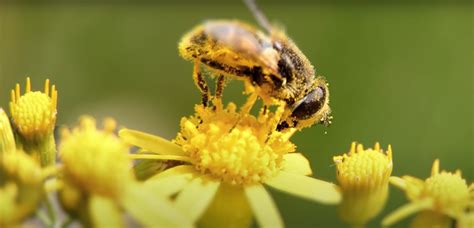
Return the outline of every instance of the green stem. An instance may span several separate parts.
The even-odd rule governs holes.
[[[47,194],[45,203],[49,219],[50,222],[49,227],[53,227],[52,228],[56,227],[57,219],[56,211],[53,204],[52,199],[52,194]]]
[[[67,217],[66,219],[61,226],[61,228],[68,228],[74,221],[71,217]]]
[[[48,227],[51,227],[52,226],[52,222],[48,216],[48,214],[47,216],[43,210],[37,210],[36,215],[39,220],[45,225]]]
[[[52,133],[50,135],[44,138],[32,140],[29,140],[17,133],[18,145],[22,145],[25,152],[31,156],[39,158],[42,167],[45,167],[53,165],[56,163],[56,146],[54,136]]]
[[[39,148],[41,161],[41,165],[44,167],[50,166],[55,164],[56,162],[56,147],[55,140],[53,135],[52,133],[50,137],[49,137],[43,142],[39,144]]]

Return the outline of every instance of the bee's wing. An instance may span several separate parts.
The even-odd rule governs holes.
[[[254,28],[252,26],[235,21],[209,21],[204,24],[205,32],[216,44],[229,50],[235,55],[226,61],[229,65],[236,64],[241,64],[242,60],[248,63],[250,62],[260,66],[265,69],[277,74],[278,70],[278,62],[280,57],[278,53],[274,48],[270,38]]]

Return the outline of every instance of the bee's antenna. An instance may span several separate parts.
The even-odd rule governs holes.
[[[262,27],[269,33],[273,32],[272,31],[272,27],[268,19],[265,15],[259,8],[256,3],[256,0],[243,0],[246,5],[250,10],[261,27]]]

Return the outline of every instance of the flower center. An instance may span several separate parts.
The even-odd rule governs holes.
[[[117,191],[121,189],[132,177],[129,171],[130,162],[127,156],[128,152],[128,148],[112,133],[113,129],[98,130],[95,126],[95,121],[89,117],[82,117],[79,127],[70,132],[66,130],[62,132],[62,140],[60,147],[61,157],[66,168],[65,173],[67,174],[66,178],[70,178],[73,182],[86,191],[109,196],[117,196]]]
[[[452,173],[444,172],[435,175],[428,178],[426,181],[424,192],[425,194],[433,197],[440,208],[446,208],[461,209],[465,207],[469,200],[469,190],[466,181],[459,176]]]
[[[295,147],[288,139],[290,133],[285,133],[274,131],[283,110],[279,109],[274,113],[262,113],[257,117],[240,112],[236,112],[236,104],[230,103],[227,108],[214,110],[209,107],[197,106],[196,115],[190,118],[183,118],[181,122],[182,129],[175,140],[189,155],[197,170],[228,183],[236,185],[258,183],[276,175],[282,167],[283,154],[294,151]]]
[[[41,92],[31,92],[22,96],[18,101],[12,108],[13,112],[13,118],[18,129],[22,135],[29,137],[33,137],[38,131],[42,131],[46,133],[51,132],[54,126],[55,115],[52,111],[51,106],[51,102],[50,98]]]
[[[18,83],[15,88],[15,89],[11,91],[10,109],[14,125],[21,135],[28,140],[41,140],[45,137],[49,136],[53,131],[56,120],[57,91],[54,85],[50,88],[49,85],[49,80],[45,80],[45,92],[35,91],[36,92],[31,91],[31,85],[30,80],[28,77],[24,95],[20,95],[20,87]]]
[[[369,148],[364,150],[361,144],[357,145],[353,142],[350,152],[341,156],[334,157],[334,160],[337,166],[337,177],[340,184],[344,187],[349,188],[353,187],[357,188],[361,186],[368,187],[376,187],[381,184],[388,183],[388,179],[391,173],[393,165],[392,166],[391,150],[390,146],[386,154],[380,149],[380,145],[377,143],[374,149]]]

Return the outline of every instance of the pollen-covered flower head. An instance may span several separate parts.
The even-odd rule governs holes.
[[[225,109],[214,111],[211,107],[196,106],[196,115],[189,118],[184,117],[181,121],[181,131],[175,139],[175,143],[181,146],[184,151],[189,154],[191,161],[199,171],[231,184],[245,184],[260,183],[276,175],[282,167],[283,155],[295,151],[295,145],[288,140],[294,131],[289,130],[285,132],[273,131],[283,111],[282,106],[274,112],[260,113],[258,117],[251,115],[241,115],[234,104],[230,103]]]
[[[128,148],[113,132],[115,128],[115,122],[111,119],[104,120],[104,129],[96,129],[95,119],[86,116],[81,118],[79,125],[71,131],[65,129],[61,132],[62,140],[59,146],[60,156],[64,164],[65,179],[68,179],[85,191],[97,194],[115,197],[118,193],[133,177],[130,171],[130,161],[128,157]]]
[[[401,207],[389,215],[384,220],[382,224],[389,225],[411,214],[422,211],[429,210],[449,217],[456,220],[463,216],[469,205],[474,205],[474,196],[473,198],[474,185],[468,186],[465,179],[462,178],[460,169],[455,172],[439,171],[439,160],[435,160],[432,167],[431,176],[424,181],[415,177],[410,176],[396,177],[391,177],[390,182],[397,187],[403,190],[411,202],[406,205]]]
[[[8,116],[6,114],[2,108],[0,108],[0,154],[1,154],[7,151],[11,151],[15,149],[15,142],[12,130]]]
[[[296,130],[290,128],[283,131],[276,130],[283,111],[283,104],[274,111],[262,109],[256,117],[249,112],[257,96],[253,93],[239,111],[232,102],[224,108],[219,100],[215,101],[213,107],[197,105],[194,116],[181,119],[181,130],[176,138],[171,142],[160,137],[133,130],[123,129],[118,133],[125,141],[140,148],[148,153],[133,155],[137,159],[172,160],[182,162],[176,166],[155,175],[146,181],[145,185],[150,185],[169,196],[174,196],[176,206],[189,218],[201,225],[219,227],[230,225],[248,227],[254,215],[261,227],[282,227],[283,223],[275,204],[263,185],[267,185],[282,191],[317,202],[329,204],[337,204],[341,198],[338,188],[331,183],[309,177],[312,173],[308,160],[300,153],[294,153],[295,145],[288,140]]]
[[[341,156],[336,156],[333,158],[337,168],[337,179],[343,194],[343,198],[342,202],[339,206],[339,212],[342,219],[351,224],[356,225],[362,225],[366,223],[372,218],[376,216],[383,208],[387,199],[389,178],[393,167],[391,146],[389,145],[386,153],[380,148],[380,144],[377,142],[373,148],[364,149],[362,144],[356,144],[354,141],[349,152]]]
[[[23,137],[27,140],[34,141],[39,141],[48,136],[52,133],[56,121],[57,91],[54,84],[50,89],[49,80],[45,80],[44,92],[36,91],[31,91],[31,83],[28,77],[26,83],[25,93],[21,95],[19,83],[16,85],[15,89],[11,91],[10,111],[12,116],[13,122],[15,127],[22,137]]]

